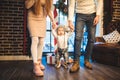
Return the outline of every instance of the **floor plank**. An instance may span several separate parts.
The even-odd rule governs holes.
[[[46,58],[44,57],[42,61],[44,64],[46,68],[44,72],[44,77],[37,77],[33,74],[32,69],[33,68],[32,61],[27,61],[29,60],[25,61],[0,61],[0,80],[120,80],[120,67],[113,66],[101,64],[100,63],[92,62],[93,68],[93,70],[86,69],[83,64],[84,62],[83,63],[83,59],[81,56],[80,61],[81,61],[80,64],[80,70],[78,72],[74,73],[69,73],[69,69],[64,69],[62,66],[60,69],[56,69],[53,65],[48,65],[46,62]],[[70,64],[69,67],[71,66]]]

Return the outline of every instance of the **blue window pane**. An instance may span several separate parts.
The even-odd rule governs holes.
[[[50,52],[50,44],[51,46],[50,37],[50,32],[46,32],[46,37],[44,43],[44,44],[43,52]]]
[[[54,38],[51,32],[52,31],[47,31],[46,34],[46,36],[44,44],[44,48],[43,52],[54,52]]]
[[[73,52],[74,50],[74,39],[75,33],[73,33],[73,35],[69,38],[68,43],[68,52]]]
[[[47,17],[47,23],[46,24],[47,28],[45,29],[50,30],[51,28],[50,24],[51,25],[50,19],[51,18]]]
[[[54,37],[51,32],[51,51],[54,52],[55,50],[55,46],[54,44],[55,40],[54,42]]]

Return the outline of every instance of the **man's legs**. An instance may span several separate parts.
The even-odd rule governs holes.
[[[79,58],[81,54],[80,50],[81,46],[81,42],[83,35],[84,24],[84,20],[82,19],[80,14],[76,14],[76,18],[75,29],[75,34],[74,47],[74,62],[71,68],[70,67],[70,72],[75,72],[79,70]]]
[[[95,42],[95,38],[96,26],[93,25],[93,22],[95,17],[95,13],[90,15],[89,15],[87,20],[86,23],[88,35],[88,42],[86,46],[86,52],[84,58],[85,66],[90,69],[92,69],[92,65],[90,64],[89,60],[91,56],[92,51],[94,42]]]

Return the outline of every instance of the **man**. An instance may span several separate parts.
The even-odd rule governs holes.
[[[74,43],[75,41],[74,46],[74,62],[71,68],[70,67],[70,72],[75,72],[79,70],[79,58],[81,54],[80,50],[81,46],[81,42],[83,35],[83,31],[85,24],[87,29],[88,35],[88,43],[87,43],[85,52],[86,52],[84,56],[84,63],[86,68],[91,69],[92,69],[92,66],[89,61],[92,51],[94,41],[95,43],[95,38],[96,26],[99,20],[99,17],[101,13],[103,4],[103,0],[69,0],[69,4],[68,19],[68,26],[69,24],[70,28],[73,28],[72,25],[73,27],[73,23],[72,20],[73,22],[74,10],[75,12],[76,17],[75,20],[75,39]]]

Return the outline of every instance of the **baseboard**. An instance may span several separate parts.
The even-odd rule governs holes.
[[[0,61],[9,60],[32,60],[32,58],[31,57],[22,55],[23,56],[18,55],[20,56],[0,56]]]

